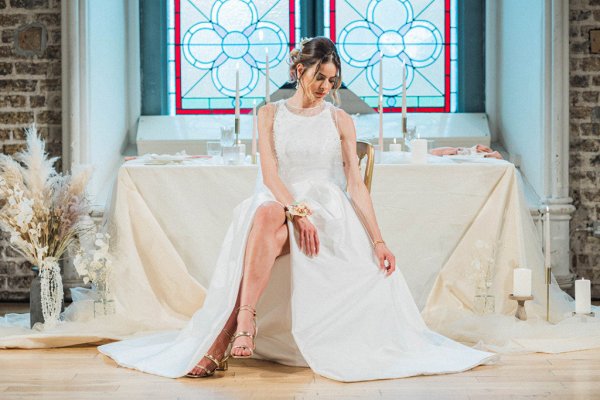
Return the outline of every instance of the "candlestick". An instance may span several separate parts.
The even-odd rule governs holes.
[[[407,116],[406,111],[407,113],[406,94],[406,65],[405,61],[403,61],[402,66],[402,72],[401,70],[402,76],[402,133],[404,138],[406,139],[407,125]]]
[[[265,104],[269,103],[270,101],[270,72],[269,59],[268,46],[266,49],[266,58],[265,77],[266,81],[265,86]]]
[[[239,143],[240,121],[240,103],[239,80],[239,62],[236,66],[235,85],[235,121],[234,130],[236,137],[236,144]]]
[[[546,309],[547,313],[546,318],[549,323],[550,317],[550,296],[551,274],[551,238],[550,215],[550,209],[547,204],[546,209],[544,228],[545,244],[544,248],[545,262],[545,273],[546,295]]]
[[[252,138],[251,151],[252,163],[256,164],[257,141],[257,129],[256,100],[253,101],[252,122]]]
[[[383,151],[383,54],[384,53],[380,52],[379,65],[379,81],[378,102],[379,124],[379,147],[380,151]]]
[[[515,315],[516,318],[520,320],[527,320],[527,317],[525,309],[525,301],[534,299],[533,298],[533,296],[517,296],[512,294],[508,296],[510,300],[516,300],[518,304],[517,309]]]
[[[546,206],[546,210],[544,224],[544,234],[545,244],[544,248],[545,252],[545,268],[551,268],[551,241],[550,218],[550,210],[549,206]]]
[[[578,314],[587,314],[591,313],[591,291],[590,280],[588,280],[583,278],[575,281],[575,301],[576,299],[575,312]]]
[[[414,139],[410,142],[411,146],[411,153],[412,155],[411,162],[415,164],[425,164],[427,161],[428,145],[427,140],[423,139]]]
[[[517,297],[522,297],[531,296],[532,277],[531,270],[527,268],[515,268],[513,271],[513,295]]]

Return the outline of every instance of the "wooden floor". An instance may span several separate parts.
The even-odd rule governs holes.
[[[552,355],[545,354],[505,355],[497,365],[479,367],[473,370],[458,374],[431,376],[349,384],[332,381],[314,374],[308,368],[292,368],[272,363],[252,360],[234,360],[228,371],[219,373],[212,378],[198,379],[181,378],[176,380],[158,377],[119,367],[110,359],[98,353],[94,347],[83,346],[59,349],[37,350],[0,350],[0,399],[92,399],[131,400],[142,399],[378,399],[600,399],[600,349]]]

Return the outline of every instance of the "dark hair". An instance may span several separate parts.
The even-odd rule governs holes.
[[[290,82],[299,82],[302,86],[301,76],[297,76],[297,67],[300,63],[306,70],[313,66],[316,66],[315,72],[319,70],[321,64],[328,63],[333,63],[337,70],[336,82],[333,86],[332,95],[335,101],[339,103],[338,90],[341,86],[342,81],[341,72],[341,63],[340,58],[334,43],[329,38],[320,36],[320,37],[302,39],[300,47],[291,51],[289,56],[290,72]],[[310,83],[312,84],[316,78],[316,72]],[[310,96],[312,94],[306,93]]]

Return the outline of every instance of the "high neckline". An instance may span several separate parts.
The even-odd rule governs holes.
[[[284,99],[284,103],[287,107],[292,108],[296,110],[313,110],[318,108],[323,107],[326,102],[325,100],[320,100],[322,101],[318,104],[312,107],[300,107],[290,104],[289,99],[285,100]]]

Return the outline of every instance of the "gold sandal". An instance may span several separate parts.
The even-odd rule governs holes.
[[[218,360],[212,355],[208,353],[203,356],[203,358],[206,358],[212,362],[217,367],[211,370],[203,366],[197,364],[194,368],[198,367],[205,372],[201,374],[192,374],[191,372],[185,375],[186,377],[195,378],[209,377],[214,375],[216,371],[228,371],[228,360],[230,356],[227,352],[226,348],[223,357],[220,361]],[[226,330],[224,328],[222,332],[225,332],[230,339],[232,335]]]
[[[252,356],[255,349],[255,336],[257,335],[256,312],[255,308],[249,305],[243,305],[238,308],[238,313],[241,311],[246,311],[251,312],[253,317],[252,319],[254,327],[254,333],[252,334],[246,331],[239,331],[235,333],[231,340],[232,345],[237,338],[242,337],[249,337],[252,341],[252,349],[244,345],[232,346],[230,353],[231,358],[249,358]],[[241,349],[250,351],[250,355],[239,355],[237,356],[231,353],[235,349]]]

